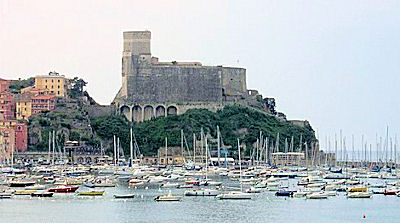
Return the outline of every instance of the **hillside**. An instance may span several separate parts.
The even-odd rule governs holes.
[[[289,140],[293,135],[294,139],[294,145],[299,145],[300,135],[302,135],[304,141],[308,143],[315,141],[315,135],[311,126],[302,127],[296,126],[289,122],[281,122],[276,118],[254,110],[240,106],[228,106],[217,112],[213,112],[203,109],[195,109],[187,111],[186,113],[178,116],[161,117],[140,123],[134,123],[132,127],[141,151],[146,155],[155,155],[159,147],[164,146],[164,139],[168,136],[168,146],[180,146],[180,132],[182,128],[190,148],[192,145],[192,137],[193,133],[199,135],[201,128],[208,134],[215,138],[216,134],[217,124],[220,128],[221,134],[224,144],[236,148],[237,137],[245,144],[247,148],[252,148],[252,144],[256,142],[261,130],[264,136],[268,136],[271,142],[275,142],[277,134],[279,131],[281,148],[284,147],[285,137]],[[114,134],[119,137],[123,148],[129,148],[129,135],[130,123],[122,116],[109,116],[92,119],[91,124],[96,135],[109,144]],[[250,150],[248,149],[246,153],[248,154]]]

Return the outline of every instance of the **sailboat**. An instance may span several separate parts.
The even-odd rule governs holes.
[[[241,186],[241,190],[239,191],[231,191],[227,193],[223,193],[216,196],[217,199],[226,200],[226,199],[233,200],[250,199],[252,198],[250,193],[246,193],[242,192],[242,184]],[[240,146],[239,139],[237,139],[238,145],[238,152],[240,176],[240,180],[241,180],[242,174],[240,150]]]

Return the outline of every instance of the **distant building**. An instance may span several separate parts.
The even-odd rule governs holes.
[[[78,143],[80,142],[72,141],[68,141],[66,142],[65,143],[64,148],[69,159],[72,163],[83,164],[88,164],[97,163],[104,159],[104,158],[101,153],[101,149],[99,148],[83,144]]]
[[[66,97],[67,95],[67,79],[62,75],[57,74],[59,73],[54,72],[50,72],[49,75],[36,76],[35,79],[35,86],[34,88],[38,90],[43,92],[45,94],[53,94],[57,96],[58,97]]]
[[[158,149],[158,163],[162,165],[179,165],[184,164],[185,160],[183,155],[182,154],[182,149],[179,147],[168,147],[167,149],[164,147],[162,147]]]
[[[9,86],[9,81],[4,79],[1,79],[0,77],[0,93],[7,92],[8,92]]]
[[[272,158],[272,164],[275,165],[304,165],[305,161],[305,154],[300,152],[290,152],[286,153],[280,152],[276,152],[278,153],[273,153],[271,154]]]
[[[8,91],[9,89],[9,82],[8,80],[0,79],[0,120],[10,120],[14,119],[15,115],[15,108],[14,95]]]
[[[23,151],[26,150],[28,142],[27,137],[28,133],[27,126],[25,123],[21,123],[15,120],[9,120],[7,121],[0,121],[0,132],[4,133],[3,137],[7,138],[6,140],[8,144],[6,151],[11,152],[11,150],[19,151]]]
[[[19,94],[15,96],[16,112],[16,119],[19,120],[28,120],[29,118],[32,114],[32,95],[30,94]]]
[[[68,79],[63,75],[61,75],[55,72],[51,72],[47,75],[40,75],[35,77],[35,82],[34,86],[27,87],[21,90],[21,93],[30,93],[34,95],[54,95],[57,97],[65,97],[67,96],[68,84]]]
[[[37,95],[32,98],[32,114],[36,114],[41,112],[44,111],[50,111],[55,109],[56,98],[55,95]]]

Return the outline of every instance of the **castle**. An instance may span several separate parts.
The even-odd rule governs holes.
[[[151,55],[151,31],[131,31],[123,33],[122,79],[122,86],[115,98],[112,104],[117,108],[118,112],[123,114],[131,121],[139,122],[162,116],[181,114],[192,108],[203,108],[215,111],[227,104],[239,103],[247,105],[246,99],[255,98],[258,94],[257,90],[247,90],[246,79],[246,69],[240,68],[217,66],[204,66],[199,62],[160,62],[157,57]],[[266,111],[273,111],[274,101],[264,99],[264,106]]]

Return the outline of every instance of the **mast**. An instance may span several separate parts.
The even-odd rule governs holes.
[[[50,163],[51,151],[51,140],[52,136],[51,138],[52,133],[50,130],[49,134],[48,145],[48,157],[47,162]]]
[[[218,166],[222,165],[220,163],[220,134],[219,127],[217,124],[217,152],[218,158],[217,163],[218,161]]]
[[[166,165],[168,165],[168,153],[167,155],[168,151],[168,144],[167,137],[165,137],[165,155]]]
[[[205,146],[206,154],[205,161],[206,159],[205,165],[206,169],[205,167],[206,173],[206,181],[208,177],[207,173],[208,171],[208,148],[207,137],[205,137]]]
[[[239,181],[241,186],[241,192],[243,188],[242,187],[241,179],[242,177],[242,173],[241,160],[240,145],[239,139],[237,139],[238,147],[238,155],[239,163],[240,179]]]
[[[182,128],[180,134],[181,132],[181,154],[183,158],[184,156],[184,152],[183,154],[184,148],[184,141],[183,134],[183,130]]]
[[[337,166],[338,156],[337,150],[338,148],[337,139],[337,135],[335,132],[335,168]]]
[[[194,157],[193,155],[194,166],[196,163],[196,136],[194,132],[193,134],[193,145]]]
[[[52,163],[54,166],[55,158],[55,132],[53,129],[53,136],[52,134],[53,139],[52,144],[53,142],[53,152]]]
[[[201,136],[200,139],[201,137],[201,162],[205,161],[204,160],[203,156],[204,152],[204,148],[203,145],[204,147],[203,142],[204,136],[203,132],[203,128],[201,126],[201,134],[200,132]]]
[[[268,155],[269,157],[268,148],[269,138],[267,137],[266,136],[265,147],[265,164],[268,164]]]
[[[130,166],[133,167],[133,132],[131,127],[130,130]]]
[[[119,165],[120,151],[120,141],[118,136],[117,141],[117,165]]]
[[[113,139],[113,151],[114,155],[113,153],[114,157],[114,166],[116,166],[116,158],[117,160],[116,155],[116,137],[114,134]]]

